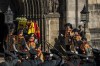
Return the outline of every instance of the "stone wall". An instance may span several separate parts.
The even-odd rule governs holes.
[[[51,44],[54,46],[55,42],[55,39],[57,39],[59,35],[59,19],[60,15],[57,13],[53,14],[55,13],[50,13],[52,14],[48,14],[46,17],[46,40]]]
[[[90,19],[89,24],[88,23],[89,28],[92,28],[90,29],[95,28],[100,28],[100,0],[89,0],[89,7],[90,17],[89,15]]]
[[[94,28],[90,29],[91,35],[92,41],[91,39],[92,43],[92,47],[95,48],[100,49],[100,28],[95,28],[93,29]]]
[[[75,26],[76,22],[75,23],[76,19],[75,20],[76,16],[75,18],[76,12],[75,13],[76,8],[76,2],[75,1],[77,0],[68,0],[68,16],[67,14],[68,20],[66,21],[72,24],[73,24],[74,27],[77,27]],[[78,6],[77,4],[78,8],[78,15],[77,13],[78,17],[78,24],[82,24],[80,21],[80,13],[83,8],[84,4],[85,4],[85,0],[78,0]]]
[[[68,10],[67,21],[68,23],[75,24],[75,0],[68,0]]]

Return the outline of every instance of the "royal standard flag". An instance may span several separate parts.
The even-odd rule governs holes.
[[[31,22],[31,23],[28,30],[28,34],[35,33],[35,29],[34,22]]]

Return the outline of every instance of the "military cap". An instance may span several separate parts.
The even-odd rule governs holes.
[[[65,27],[70,26],[70,28],[72,28],[72,24],[68,23],[63,26]]]
[[[33,55],[36,55],[37,53],[38,52],[34,49],[30,49],[32,50],[29,50],[29,53]]]
[[[73,32],[79,32],[79,30],[75,28],[74,30],[73,28]]]

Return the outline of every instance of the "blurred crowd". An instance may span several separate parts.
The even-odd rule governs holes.
[[[70,51],[77,54],[83,54],[88,56],[92,56],[93,55],[92,52],[92,48],[91,44],[88,44],[91,42],[86,41],[90,38],[87,38],[86,33],[85,31],[84,33],[84,27],[81,25],[80,24],[78,28],[73,28],[72,24],[68,23],[65,25],[65,36],[64,34],[65,40],[66,50],[69,51]]]
[[[83,30],[83,26],[81,25],[77,28],[74,29],[70,23],[65,24],[65,35],[62,35],[63,38],[64,36],[64,43],[66,48],[65,49],[67,53],[67,51],[70,52],[65,55],[67,56],[62,56],[59,51],[55,50],[51,50],[51,52],[45,51],[47,52],[43,52],[41,49],[41,44],[39,44],[39,40],[40,36],[35,33],[34,34],[34,30],[32,26],[34,26],[34,23],[32,22],[30,22],[30,25],[26,25],[26,26],[27,27],[18,29],[18,31],[17,35],[12,34],[14,33],[14,29],[10,29],[9,33],[5,41],[5,45],[3,46],[4,50],[4,56],[5,62],[2,62],[0,65],[1,66],[96,66],[96,61],[95,63],[94,56],[92,50],[92,48],[87,40],[86,35],[85,37],[85,32]],[[78,55],[78,54],[82,54],[83,55]],[[31,31],[28,31],[29,30]]]

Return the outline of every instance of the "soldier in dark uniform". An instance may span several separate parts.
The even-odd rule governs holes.
[[[68,61],[65,62],[65,63],[60,66],[74,66],[74,64],[72,62]]]
[[[72,58],[71,62],[75,65],[73,66],[79,66],[80,64],[81,59],[80,59],[78,55],[73,55]]]
[[[59,66],[61,64],[59,64],[61,60],[62,59],[58,57],[60,56],[54,55],[56,54],[44,53],[44,60],[45,58],[44,63],[43,63],[38,66]]]
[[[20,52],[18,53],[19,55],[19,59],[15,66],[31,66],[31,63],[27,60],[28,58],[27,57],[27,53],[25,52]]]
[[[72,29],[72,24],[68,23],[66,24],[65,25],[65,38],[66,50],[69,51],[71,50],[70,45],[72,44],[71,42],[71,38],[73,35],[73,31],[72,33],[73,27]]]
[[[67,54],[68,55],[67,59],[64,59],[64,63],[60,66],[73,66],[75,65],[71,62],[72,60],[72,55],[74,54],[69,54],[71,53]]]
[[[81,38],[82,40],[82,38],[79,33],[79,30],[75,28],[74,30],[73,28],[74,35],[72,39],[73,40],[75,51],[76,49],[75,53],[77,53],[77,54],[81,52],[80,50],[80,46],[82,43]]]
[[[16,40],[15,44],[16,48],[15,46],[17,52],[23,51],[27,51],[28,47],[27,49],[26,41],[23,35],[23,30],[19,30],[17,37],[16,35]]]
[[[33,49],[32,49],[29,51],[30,55],[30,59],[29,60],[32,66],[37,66],[42,63],[42,61],[39,57],[38,59],[37,52],[37,51]]]
[[[96,64],[94,60],[94,59],[89,58],[85,58],[81,60],[80,66],[96,66]]]
[[[15,40],[16,42],[15,37],[13,34],[14,33],[14,29],[10,29],[8,36],[7,35],[6,41],[7,49],[5,49],[5,51],[10,52],[14,54],[16,54],[16,53],[15,50],[16,52],[15,45]]]
[[[96,66],[100,66],[100,50],[98,49],[93,49],[93,54],[95,58],[94,59],[96,63]]]

